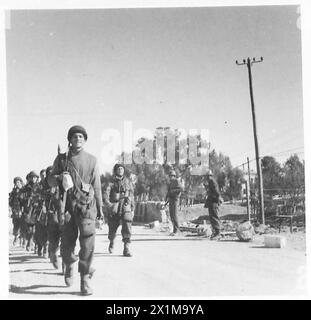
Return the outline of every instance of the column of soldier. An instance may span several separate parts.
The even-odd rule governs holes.
[[[13,190],[9,193],[9,204],[13,226],[13,245],[18,245],[26,249],[26,251],[32,252],[41,257],[49,258],[51,262],[56,269],[60,268],[60,263],[58,258],[57,251],[59,247],[60,238],[62,226],[59,208],[60,201],[59,187],[49,187],[47,179],[51,172],[52,166],[40,171],[40,177],[34,170],[27,174],[25,185],[21,177],[15,177]]]
[[[118,162],[113,168],[113,177],[102,195],[99,167],[97,160],[94,156],[84,151],[84,145],[88,138],[86,130],[81,126],[76,125],[70,128],[67,135],[68,149],[66,153],[58,153],[53,165],[40,171],[40,177],[34,170],[27,174],[25,186],[21,177],[14,177],[14,187],[9,196],[9,204],[13,225],[13,245],[19,245],[41,257],[49,258],[55,269],[60,268],[59,251],[62,258],[63,272],[65,283],[68,287],[72,286],[74,279],[74,263],[79,260],[78,269],[80,276],[80,289],[82,295],[91,295],[93,291],[90,285],[90,280],[96,270],[91,266],[94,257],[96,226],[96,219],[103,220],[103,200],[108,209],[108,233],[109,245],[108,250],[110,254],[114,252],[114,245],[118,227],[122,226],[121,233],[124,244],[123,255],[127,257],[131,257],[130,245],[132,232],[132,223],[134,215],[134,186],[132,182],[125,174],[125,167]],[[209,172],[206,186],[208,197],[204,207],[208,208],[211,222],[214,231],[211,238],[216,239],[220,233],[220,221],[218,217],[218,205],[220,195],[216,181],[211,177],[213,173]],[[178,202],[182,187],[179,182],[175,170],[169,172],[170,182],[168,186],[167,201],[173,226],[173,236],[180,232],[177,214]],[[77,258],[75,252],[75,247],[79,235],[80,252]]]

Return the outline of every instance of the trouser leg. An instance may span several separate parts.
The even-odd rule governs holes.
[[[48,236],[47,231],[47,226],[43,225],[40,223],[39,222],[36,226],[36,240],[38,247],[38,253],[40,253],[42,249],[45,249],[47,245]]]
[[[212,227],[216,232],[218,232],[220,231],[221,223],[219,217],[219,207],[217,203],[211,203],[208,208],[209,212],[209,216]]]
[[[108,235],[108,239],[113,242],[116,237],[116,233],[118,228],[120,224],[120,217],[117,215],[111,215],[109,216],[108,217],[108,230],[109,228]]]
[[[89,274],[92,261],[94,256],[96,231],[95,226],[95,220],[91,219],[83,219],[80,221],[78,221],[78,226],[80,234],[79,239],[80,244],[79,259],[79,264],[78,271],[82,274]]]
[[[13,228],[13,234],[16,239],[17,237],[20,233],[20,231],[21,219],[19,218],[12,218]]]
[[[50,223],[48,226],[48,251],[50,255],[55,255],[59,248],[60,238],[61,234],[59,226],[57,223]]]
[[[26,225],[25,221],[24,216],[21,217],[20,226],[20,237],[22,241],[21,244],[22,245],[24,246],[25,245],[26,237]]]
[[[64,226],[63,227],[63,231],[61,241],[61,254],[63,261],[65,265],[70,265],[77,261],[77,258],[74,253],[76,242],[78,235],[78,227],[76,223],[75,219],[72,215],[70,219],[70,220],[65,222]]]
[[[169,203],[169,209],[171,221],[173,225],[173,232],[175,233],[179,231],[179,224],[178,220],[177,211],[178,200],[170,200]]]
[[[26,236],[27,246],[26,246],[29,250],[32,243],[34,235],[35,225],[31,224],[26,224]]]
[[[122,237],[122,241],[125,243],[130,243],[131,241],[131,237],[132,221],[128,221],[122,220],[122,227],[121,231]]]

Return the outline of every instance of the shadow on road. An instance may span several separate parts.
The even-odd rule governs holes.
[[[23,287],[13,286],[15,285],[10,285],[10,287],[9,291],[13,293],[20,294],[42,295],[53,295],[58,294],[75,295],[79,296],[81,295],[80,292],[73,292],[53,291],[43,291],[37,292],[39,291],[34,291],[32,290],[43,288],[67,288],[66,286],[62,286],[42,285],[35,285]]]
[[[49,261],[47,259],[39,257],[36,255],[15,255],[9,257],[9,264],[12,265],[17,264],[21,264],[26,263],[24,264],[39,263],[49,263]]]
[[[10,273],[25,272],[31,272],[40,273],[51,274],[55,275],[55,273],[47,273],[47,272],[45,273],[44,271],[50,271],[53,269],[39,269],[41,270],[37,269],[26,269],[22,270],[11,270]]]

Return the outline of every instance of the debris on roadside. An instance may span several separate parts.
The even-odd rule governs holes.
[[[286,245],[286,238],[282,236],[272,235],[265,235],[264,238],[264,243],[265,247],[270,248],[284,248]]]
[[[252,241],[254,238],[255,233],[254,229],[252,225],[249,221],[247,221],[238,225],[238,226],[236,230],[236,234],[239,240],[242,241]]]
[[[212,233],[211,227],[205,223],[203,224],[196,224],[189,222],[185,222],[180,225],[180,231],[184,232],[188,232],[197,234],[199,236],[210,236]]]

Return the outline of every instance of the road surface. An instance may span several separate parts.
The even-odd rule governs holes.
[[[306,267],[306,256],[304,250],[297,250],[290,246],[280,249],[263,248],[263,236],[257,236],[255,240],[247,243],[231,240],[211,241],[206,238],[191,236],[171,237],[166,233],[147,228],[143,226],[133,226],[133,239],[131,247],[134,256],[130,258],[122,256],[123,247],[120,233],[117,237],[114,255],[108,254],[107,226],[103,226],[103,230],[97,230],[94,266],[96,270],[92,282],[94,293],[90,298],[140,299],[181,298],[194,298],[201,299],[244,296],[299,296],[307,294],[305,273]],[[10,284],[9,299],[89,299],[79,295],[79,274],[76,273],[74,286],[66,287],[60,270],[55,270],[47,259],[41,258],[32,253],[26,252],[23,248],[10,246]],[[75,266],[77,272],[77,262]]]

